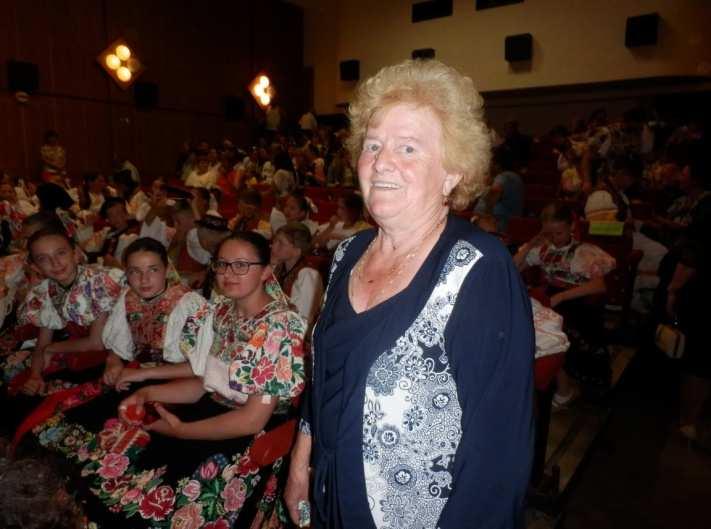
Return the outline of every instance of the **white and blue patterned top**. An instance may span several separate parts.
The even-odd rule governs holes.
[[[518,527],[532,453],[532,372],[534,348],[530,301],[508,254],[499,242],[458,219],[450,218],[442,236],[408,287],[385,302],[359,314],[352,310],[347,291],[349,273],[375,234],[371,231],[343,242],[334,257],[323,313],[314,333],[314,377],[310,399],[305,402],[303,430],[313,436],[315,527],[399,529],[444,529],[464,527]]]

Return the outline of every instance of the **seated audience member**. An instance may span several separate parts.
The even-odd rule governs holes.
[[[642,175],[644,167],[642,162],[638,156],[628,154],[614,159],[612,163],[612,176],[611,180],[617,190],[626,197],[627,201],[637,201],[643,199],[647,193],[643,186]]]
[[[179,336],[187,318],[193,315],[204,301],[202,297],[181,283],[178,277],[169,275],[169,263],[165,247],[153,238],[139,238],[128,246],[124,254],[125,270],[128,285],[117,300],[103,330],[102,339],[104,346],[110,350],[103,376],[104,383],[124,389],[128,383],[158,378],[177,378],[181,376],[192,376],[192,372],[179,347]],[[176,369],[154,373],[151,367],[129,368],[123,362],[135,362],[152,365],[173,364]]]
[[[297,222],[290,222],[277,230],[272,239],[271,261],[274,268],[274,272],[284,292],[290,299],[309,326],[313,325],[317,314],[320,307],[324,289],[322,280],[318,271],[308,265],[306,260],[311,244],[311,232],[304,224]]]
[[[0,527],[7,529],[87,529],[86,521],[74,499],[66,490],[64,477],[51,461],[27,457],[15,460],[0,458]]]
[[[23,221],[21,230],[15,242],[15,252],[7,256],[0,258],[0,329],[5,318],[13,312],[24,300],[30,288],[34,287],[43,278],[29,265],[26,247],[28,239],[36,232],[45,227],[53,226],[58,229],[63,229],[61,222],[53,213],[37,213],[28,217]],[[1,357],[5,352],[4,347],[0,352]],[[12,328],[7,330],[12,333]]]
[[[142,190],[137,182],[133,180],[130,171],[124,170],[114,174],[112,178],[114,187],[116,191],[117,196],[125,201],[126,210],[131,218],[135,218],[136,214],[149,199],[148,195]]]
[[[237,213],[229,222],[229,228],[233,231],[257,231],[267,238],[271,238],[271,226],[269,222],[263,218],[261,210],[262,200],[261,194],[256,189],[245,189],[240,194],[238,202],[238,209]]]
[[[218,177],[217,167],[210,167],[210,161],[207,154],[198,154],[196,158],[195,167],[188,175],[185,181],[185,185],[188,187],[203,188],[210,188],[216,185]]]
[[[293,192],[297,188],[296,178],[294,172],[284,169],[277,169],[274,173],[272,179],[272,185],[274,189],[275,195],[279,198],[283,197]]]
[[[326,248],[330,250],[334,249],[338,244],[342,240],[353,235],[358,232],[371,227],[363,218],[363,200],[361,196],[355,193],[348,193],[338,199],[338,206],[337,213],[330,220],[328,224],[324,224],[320,226],[313,243],[315,248]]]
[[[346,148],[341,148],[334,155],[328,167],[327,176],[327,181],[328,185],[341,185],[345,187],[352,187],[356,184],[355,172],[352,166],[351,161],[350,153]]]
[[[39,207],[39,203],[36,194],[37,185],[33,181],[20,178],[6,172],[2,172],[2,178],[0,179],[0,183],[10,183],[14,188],[18,199],[23,205],[23,209],[30,206],[37,210]]]
[[[130,217],[126,209],[125,201],[121,198],[111,197],[105,201],[100,210],[101,217],[106,220],[108,226],[94,235],[90,241],[85,244],[84,248],[90,255],[90,261],[94,262],[101,258],[106,266],[121,267],[123,252],[127,246],[137,238],[140,231],[141,225],[135,220]]]
[[[297,222],[301,223],[307,227],[313,236],[318,229],[319,225],[314,221],[308,218],[314,206],[312,202],[301,192],[293,192],[284,199],[281,211],[275,208],[273,209],[270,217],[270,221],[272,233],[274,233],[281,227],[290,222]]]
[[[629,200],[615,186],[609,176],[607,165],[600,160],[592,162],[583,185],[583,189],[587,195],[584,208],[585,218],[590,221],[618,221],[623,222],[628,220],[630,212],[629,207]]]
[[[39,229],[28,241],[29,259],[34,270],[45,278],[29,292],[23,304],[18,310],[18,324],[23,325],[30,324],[38,330],[36,344],[33,351],[20,350],[7,356],[1,365],[3,380],[9,387],[3,398],[10,400],[2,403],[4,418],[2,428],[14,429],[31,409],[38,405],[38,399],[31,397],[49,394],[75,383],[82,382],[95,377],[94,368],[102,366],[105,359],[101,337],[105,323],[120,293],[123,274],[120,270],[80,264],[81,254],[65,231],[55,226]],[[26,395],[10,396],[17,388]],[[58,331],[69,338],[62,341]]]
[[[42,163],[42,182],[48,182],[59,183],[63,181],[63,178],[66,173],[66,150],[59,143],[59,134],[53,130],[49,130],[45,133],[44,142],[40,149],[40,155]]]
[[[475,213],[491,213],[496,218],[498,233],[505,233],[508,225],[508,221],[511,216],[523,216],[524,192],[524,187],[522,179],[514,170],[514,161],[510,152],[505,147],[501,147],[494,152],[493,169],[496,175],[491,186],[483,197],[479,200],[475,209]]]
[[[169,260],[175,267],[179,274],[188,285],[192,284],[197,279],[196,275],[202,277],[206,266],[191,255],[187,243],[188,234],[195,228],[195,219],[192,206],[184,200],[178,200],[171,210],[171,216],[173,228],[171,233],[166,229],[164,238],[166,239],[155,237],[162,242],[167,243],[167,249]]]
[[[541,216],[542,232],[522,246],[514,257],[514,262],[520,270],[536,265],[542,269],[546,294],[550,300],[550,306],[564,317],[564,329],[572,344],[566,360],[565,368],[558,377],[558,390],[553,405],[564,406],[574,397],[574,389],[568,376],[597,385],[608,384],[610,375],[608,354],[602,338],[602,304],[594,302],[594,297],[604,294],[606,290],[604,276],[615,267],[615,260],[596,245],[576,241],[572,236],[573,214],[567,206],[552,204],[543,209]]]
[[[113,188],[109,187],[106,179],[103,174],[96,172],[91,172],[84,175],[84,185],[81,193],[79,205],[84,215],[91,214],[98,215],[105,200],[110,197],[115,195]]]
[[[43,183],[38,186],[36,192],[39,203],[39,212],[44,212],[56,215],[60,220],[64,226],[69,236],[74,237],[82,226],[73,213],[77,206],[75,202],[62,186],[52,183]]]
[[[679,176],[679,188],[683,195],[676,199],[671,205],[667,211],[665,217],[655,219],[668,228],[677,229],[682,229],[688,226],[692,219],[692,212],[702,200],[709,196],[709,192],[707,188],[708,184],[706,180],[709,176],[700,162],[695,160],[684,166]]]
[[[13,239],[16,239],[22,229],[22,224],[25,218],[37,212],[37,208],[29,202],[18,199],[17,193],[14,186],[10,183],[0,183],[0,219],[7,222]]]
[[[182,329],[180,348],[186,353],[196,376],[141,388],[124,400],[119,407],[120,421],[84,414],[85,423],[59,431],[49,422],[39,434],[40,443],[57,450],[82,467],[82,482],[88,482],[81,494],[91,518],[102,527],[154,527],[157,519],[169,527],[260,527],[268,520],[273,527],[286,523],[285,511],[278,504],[286,468],[281,458],[271,463],[259,463],[254,454],[257,436],[287,422],[294,414],[294,404],[304,387],[303,341],[306,328],[304,321],[290,306],[274,279],[269,262],[269,243],[257,233],[233,234],[219,246],[213,266],[222,296],[214,305],[205,303],[189,317]],[[110,486],[119,480],[130,484],[135,493]],[[139,425],[141,416],[157,413],[157,420]],[[117,457],[122,463],[106,470]],[[70,440],[72,431],[82,434]]]
[[[196,222],[196,227],[192,229],[187,233],[185,247],[187,254],[191,260],[201,265],[202,269],[198,272],[188,272],[187,277],[182,277],[188,284],[194,288],[199,288],[202,284],[205,278],[207,267],[210,263],[214,254],[215,250],[228,235],[230,231],[227,225],[227,221],[216,212],[209,211],[203,218]],[[182,265],[185,263],[177,261]]]
[[[562,152],[559,153],[557,165],[561,175],[559,193],[561,197],[566,198],[575,199],[579,197],[582,192],[583,182],[581,166],[582,156],[581,147],[576,143],[566,140],[561,146]]]

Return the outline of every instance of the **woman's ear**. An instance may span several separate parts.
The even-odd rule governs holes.
[[[262,282],[266,282],[269,278],[273,276],[273,268],[271,264],[267,264],[264,268],[261,277]]]
[[[454,188],[458,185],[461,180],[463,175],[460,173],[447,173],[444,180],[442,192],[443,196],[448,197],[452,192]]]

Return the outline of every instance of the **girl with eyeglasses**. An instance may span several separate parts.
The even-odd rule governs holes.
[[[285,475],[281,457],[272,462],[256,448],[282,431],[274,429],[290,420],[296,400],[304,388],[303,342],[306,323],[291,307],[275,281],[269,263],[269,243],[255,232],[234,233],[220,244],[211,265],[221,294],[213,303],[205,302],[189,316],[182,329],[179,346],[192,367],[195,376],[141,388],[119,404],[119,420],[109,420],[97,436],[85,430],[71,432],[71,439],[44,434],[61,452],[63,443],[73,443],[70,457],[83,464],[84,483],[88,483],[86,509],[90,519],[106,526],[137,527],[210,527],[259,526],[268,521],[275,528],[286,518],[283,508],[275,509],[279,490]]]

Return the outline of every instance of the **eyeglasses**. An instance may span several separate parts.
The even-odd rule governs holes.
[[[234,275],[245,275],[248,273],[250,266],[263,266],[266,264],[262,262],[252,262],[244,260],[237,260],[229,262],[220,260],[211,262],[211,269],[218,275],[224,275],[229,268]]]

